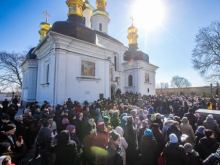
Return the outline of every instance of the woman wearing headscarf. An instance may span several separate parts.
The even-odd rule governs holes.
[[[140,150],[140,154],[141,156],[139,165],[154,165],[156,164],[157,156],[157,143],[154,137],[153,138],[153,133],[150,129],[146,129],[144,133],[144,135],[141,139]]]
[[[116,132],[114,130],[110,132],[110,137],[108,145],[107,154],[105,161],[105,165],[123,165],[123,162],[121,154],[121,149],[119,148],[120,140],[120,135]]]
[[[74,141],[70,140],[70,134],[68,130],[62,130],[58,136],[57,146],[56,144],[54,147],[54,151],[56,155],[55,165],[64,165],[62,164],[69,165],[74,165],[76,160],[77,152],[76,143]]]
[[[199,126],[195,134],[196,138],[195,136],[195,151],[199,152],[198,151],[198,145],[201,138],[205,137],[205,127],[203,126]]]
[[[195,135],[191,126],[189,123],[189,119],[188,121],[187,117],[183,117],[182,120],[182,124],[180,126],[181,131],[184,135],[185,134],[189,136],[187,137],[185,143],[189,143],[193,146],[194,146],[195,136]]]
[[[137,136],[136,132],[133,126],[133,120],[132,116],[128,116],[127,119],[127,123],[125,127],[125,135],[124,135],[126,142],[127,140],[128,146],[128,147],[126,151],[126,159],[127,165],[131,165],[135,164],[135,163],[137,156],[138,145]]]

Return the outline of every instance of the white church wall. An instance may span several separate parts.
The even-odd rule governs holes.
[[[104,15],[98,14],[96,14],[92,16],[91,19],[91,25],[92,29],[103,32],[108,34],[108,27],[110,20],[109,18]],[[100,23],[102,27],[102,29],[100,29]]]
[[[85,23],[86,27],[91,28],[91,17],[93,13],[93,12],[90,8],[86,8],[83,12],[83,17],[85,17]]]

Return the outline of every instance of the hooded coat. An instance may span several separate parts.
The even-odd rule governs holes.
[[[165,146],[165,147],[163,151],[163,155],[166,159],[166,165],[184,165],[185,162],[187,162],[187,156],[183,146],[178,144],[179,143],[172,143],[168,142]]]
[[[153,136],[149,136],[145,135],[141,138],[140,151],[141,157],[139,165],[154,165],[156,164],[157,156],[157,143],[154,137]]]
[[[127,123],[125,127],[125,132],[124,137],[128,144],[128,147],[126,151],[126,160],[127,164],[131,164],[133,165],[137,157],[136,150],[136,149],[138,145],[136,132],[133,126],[132,119],[132,118],[130,115],[127,119]]]
[[[194,144],[195,140],[195,135],[191,126],[192,125],[187,124],[183,124],[183,122],[180,126],[181,130],[182,133],[188,135],[187,139],[186,139],[185,143],[190,143],[193,147],[195,143]]]
[[[77,150],[76,145],[74,141],[70,140],[70,134],[68,130],[63,130],[65,131],[61,131],[61,132],[58,136],[58,142],[54,149],[56,156],[55,165],[64,165],[62,164],[69,165],[74,165],[76,160]]]
[[[206,119],[203,124],[206,129],[208,129],[212,130],[215,136],[215,140],[217,137],[217,133],[220,133],[220,129],[219,126],[216,121],[215,122],[213,118],[206,118]]]
[[[201,139],[200,140],[198,146],[198,151],[201,159],[202,157],[203,161],[205,159],[210,155],[213,153],[217,152],[216,151],[219,147],[219,143],[216,142],[215,139],[205,137]]]

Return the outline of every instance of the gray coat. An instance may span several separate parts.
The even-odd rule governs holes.
[[[220,129],[219,126],[215,120],[211,118],[206,118],[206,119],[203,123],[204,127],[207,129],[209,129],[213,131],[215,135],[215,138],[217,138],[217,134],[220,133]]]

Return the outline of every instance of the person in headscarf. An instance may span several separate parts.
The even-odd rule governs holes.
[[[123,165],[123,160],[121,154],[121,150],[119,146],[120,142],[120,135],[116,132],[114,130],[110,132],[110,137],[108,145],[107,154],[105,161],[105,165]]]
[[[182,124],[180,126],[181,131],[184,135],[185,134],[189,136],[187,137],[185,143],[190,143],[193,147],[194,145],[195,139],[195,135],[193,130],[190,124],[189,123],[189,119],[188,121],[187,117],[183,117],[182,120]]]
[[[94,138],[92,146],[92,152],[95,157],[95,164],[98,165],[103,165],[105,161],[105,157],[107,152],[108,140],[109,137],[108,136],[107,128],[105,126],[104,122],[101,122],[97,124],[97,133],[95,137]]]
[[[70,134],[68,130],[62,130],[58,136],[57,146],[56,144],[54,147],[54,151],[56,155],[55,164],[56,165],[63,165],[63,164],[67,165],[71,165],[75,164],[77,153],[76,143],[74,141],[70,140]]]
[[[127,123],[125,127],[125,135],[124,135],[126,142],[127,140],[128,146],[128,147],[126,151],[126,159],[127,165],[133,165],[135,163],[137,156],[138,145],[137,136],[136,132],[133,126],[133,118],[134,117],[131,116],[127,117]]]
[[[144,136],[141,138],[140,147],[140,152],[141,158],[140,156],[140,161],[139,165],[154,165],[156,164],[157,156],[157,152],[158,146],[157,148],[157,143],[153,135],[153,133],[150,129],[146,129],[144,132]]]
[[[199,158],[199,156],[198,152],[194,151],[193,146],[189,143],[185,143],[184,146],[184,148],[187,154],[188,160],[188,164],[186,165],[201,165],[202,163]]]
[[[205,132],[205,137],[201,139],[200,140],[198,146],[198,151],[201,159],[205,160],[208,156],[215,152],[219,147],[219,144],[215,139],[213,131],[212,131],[208,129],[206,129]]]
[[[200,139],[203,139],[201,138],[205,137],[205,127],[203,126],[199,126],[195,134],[196,138],[195,136],[195,151],[199,152],[198,151],[198,146]]]
[[[119,126],[115,128],[115,130],[120,136],[120,145],[119,145],[121,149],[121,155],[123,159],[123,165],[126,165],[126,150],[128,146],[128,144],[124,138],[123,135],[124,137],[124,129],[123,131],[122,127]]]

